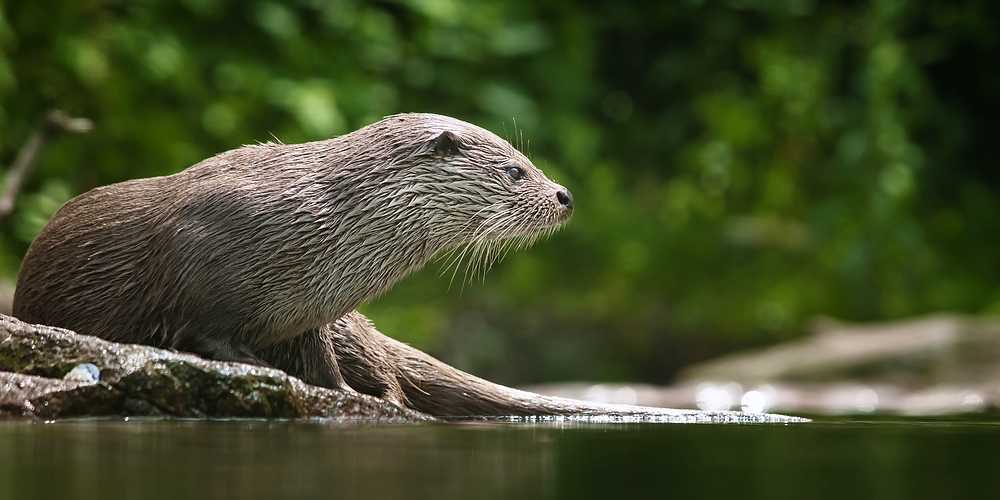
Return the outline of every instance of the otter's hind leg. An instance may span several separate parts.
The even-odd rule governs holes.
[[[338,365],[334,350],[334,346],[329,334],[328,326],[310,330],[298,336],[259,350],[259,357],[271,365],[301,379],[309,384],[354,392],[353,388],[346,383]]]
[[[335,350],[341,368],[341,372],[350,385],[360,392],[375,396],[404,406],[411,407],[406,391],[401,387],[400,372],[397,365],[398,361],[394,353],[385,350],[378,338],[378,333],[368,319],[358,312],[354,311],[321,328],[330,344],[331,353]]]
[[[407,407],[439,417],[468,417],[524,415],[566,415],[608,410],[592,404],[548,397],[512,389],[484,380],[456,369],[410,346],[382,334],[356,310],[332,324],[334,345],[344,376],[352,386],[363,392],[370,393],[365,384],[380,384],[390,380],[402,393],[402,400]]]

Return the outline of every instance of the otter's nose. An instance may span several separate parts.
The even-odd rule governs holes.
[[[556,192],[556,196],[559,203],[569,210],[572,210],[574,205],[574,200],[572,195],[567,189],[563,189]]]

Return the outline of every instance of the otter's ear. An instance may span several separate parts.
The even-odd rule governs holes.
[[[443,131],[434,138],[434,149],[436,154],[440,156],[451,156],[459,154],[459,139],[455,134],[449,131]]]

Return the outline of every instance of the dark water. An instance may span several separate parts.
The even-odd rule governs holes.
[[[143,499],[204,497],[249,498],[656,498],[684,495],[711,498],[1000,498],[1000,425],[990,422],[816,422],[808,424],[739,426],[699,425],[581,425],[480,423],[391,426],[352,426],[272,422],[134,421],[66,421],[51,423],[0,422],[0,498],[130,498]]]

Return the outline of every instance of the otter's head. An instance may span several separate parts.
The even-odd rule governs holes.
[[[362,202],[368,206],[377,198],[379,207],[371,212],[371,220],[381,226],[380,234],[403,235],[393,246],[406,253],[409,267],[417,267],[436,254],[467,244],[457,255],[454,265],[468,257],[467,271],[474,275],[494,261],[504,250],[529,244],[541,236],[552,232],[568,220],[573,212],[573,197],[567,189],[552,181],[527,158],[507,141],[484,129],[456,119],[432,114],[403,114],[389,117],[354,133],[347,144],[352,156],[350,162],[360,175],[348,175],[362,183],[350,189],[355,192],[365,192]]]
[[[457,227],[442,228],[464,243],[482,240],[500,240],[531,236],[560,226],[568,220],[573,210],[573,197],[567,189],[551,180],[526,157],[507,141],[482,128],[450,118],[430,115],[427,125],[434,151],[426,153],[429,161],[422,168],[436,171],[442,181],[434,181],[432,185],[449,188],[441,191],[426,208],[440,211],[440,216]]]

